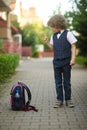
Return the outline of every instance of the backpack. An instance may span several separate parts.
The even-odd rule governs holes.
[[[19,110],[28,111],[33,110],[37,112],[38,111],[35,107],[30,105],[31,99],[32,98],[30,89],[29,88],[27,85],[21,82],[16,83],[18,84],[13,85],[13,86],[10,93],[11,97],[10,104],[11,102],[11,109],[14,110]],[[27,102],[26,100],[27,97]]]

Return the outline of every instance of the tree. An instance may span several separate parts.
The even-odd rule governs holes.
[[[30,23],[24,26],[21,32],[22,36],[22,45],[25,46],[31,46],[32,48],[32,54],[33,52],[32,56],[35,57],[38,55],[38,51],[37,46],[41,44],[43,45],[45,49],[49,47],[45,44],[44,40],[44,36],[47,35],[49,35],[50,31],[47,30],[49,30],[48,27],[44,26],[45,25],[41,22],[32,22],[34,23]]]
[[[73,31],[74,29],[78,34],[77,39],[78,37],[78,47],[80,51],[79,54],[83,56],[87,56],[87,0],[73,0],[74,2],[73,6],[74,5],[73,7],[72,5],[72,10],[74,11],[70,12],[67,12],[65,16],[67,16],[67,17],[69,21],[69,25]]]
[[[43,23],[38,21],[39,22],[34,22],[26,24],[23,28],[20,28],[19,23],[16,21],[14,21],[13,24],[19,29],[21,34],[22,34],[22,46],[28,46],[32,47],[32,56],[35,57],[39,54],[38,53],[37,45],[42,44],[44,47],[44,49],[48,49],[49,47],[48,48],[47,43],[46,45],[44,41],[44,37],[46,34],[49,38],[51,34],[51,30],[50,32],[49,27],[45,26]]]

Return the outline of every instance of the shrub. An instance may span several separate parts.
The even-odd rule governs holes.
[[[0,57],[0,82],[3,82],[4,81],[15,72],[15,70],[19,63],[19,55],[17,54],[1,54]]]
[[[87,67],[87,57],[79,56],[76,57],[76,62],[81,65]]]

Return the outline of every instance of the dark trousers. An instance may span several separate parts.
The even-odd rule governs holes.
[[[68,64],[70,63],[63,65],[62,66],[58,66],[58,67],[54,65],[54,74],[56,87],[57,99],[61,101],[63,101],[65,97],[65,101],[66,100],[71,100],[71,66]],[[64,91],[65,96],[63,94]]]

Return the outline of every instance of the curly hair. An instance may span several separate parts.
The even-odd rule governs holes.
[[[67,27],[67,22],[64,16],[60,15],[56,15],[52,16],[48,21],[47,24],[48,26],[57,28],[66,29]]]

